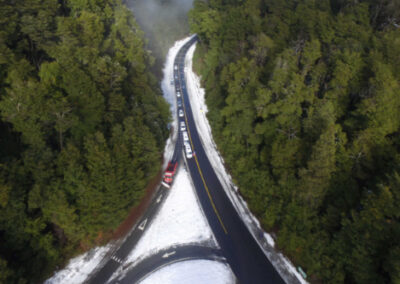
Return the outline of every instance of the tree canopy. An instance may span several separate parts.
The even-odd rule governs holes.
[[[0,0],[0,225],[0,283],[38,283],[69,257],[76,253],[106,241],[131,208],[139,202],[150,179],[155,176],[160,167],[162,150],[168,132],[166,126],[169,120],[169,109],[162,97],[156,81],[149,69],[153,60],[144,47],[144,37],[131,13],[120,0],[101,1],[97,0],[74,0],[64,1],[34,0],[18,1]]]

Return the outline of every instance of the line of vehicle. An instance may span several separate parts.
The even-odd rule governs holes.
[[[210,201],[214,211],[226,235],[228,232],[217,209],[214,202],[208,187],[205,180],[202,172],[196,155],[194,155],[194,158],[201,178],[203,183],[204,187],[205,188]],[[183,107],[185,115],[184,115],[186,123],[186,126],[189,138],[192,148],[193,153],[195,153],[195,150],[191,136],[189,125],[187,118],[186,111],[185,102],[183,93],[182,91],[182,95]],[[181,77],[179,73],[179,80],[181,88],[182,89]]]

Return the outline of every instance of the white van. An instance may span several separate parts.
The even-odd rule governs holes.
[[[181,131],[185,131],[186,130],[186,126],[184,121],[181,121],[180,124],[180,129]]]
[[[187,142],[184,143],[184,144],[186,156],[187,159],[191,159],[193,157],[192,150],[189,143]]]
[[[186,131],[183,131],[182,134],[184,142],[188,142],[189,141],[188,134]]]

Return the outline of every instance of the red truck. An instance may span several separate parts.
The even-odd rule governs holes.
[[[168,165],[164,174],[164,175],[162,183],[165,187],[170,188],[171,184],[172,184],[174,175],[175,175],[178,164],[178,162],[176,161],[170,161],[168,164]]]

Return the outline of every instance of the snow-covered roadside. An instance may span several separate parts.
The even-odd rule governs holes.
[[[76,284],[83,283],[101,261],[110,249],[111,245],[107,245],[107,246],[95,248],[77,257],[70,260],[67,266],[63,269],[57,272],[50,278],[45,281],[44,284],[51,284],[72,283]]]
[[[194,118],[201,141],[209,159],[224,189],[244,221],[259,244],[271,262],[278,271],[286,283],[307,283],[298,272],[291,262],[285,256],[280,253],[276,252],[274,248],[275,244],[274,240],[271,235],[262,230],[259,222],[256,218],[250,211],[246,203],[238,192],[238,187],[233,183],[232,178],[226,170],[224,165],[224,161],[218,150],[212,136],[212,132],[206,114],[208,110],[205,101],[205,91],[200,84],[200,78],[194,72],[192,66],[193,55],[195,50],[196,43],[188,51],[185,61],[185,69],[186,81]]]
[[[175,179],[174,183],[167,198],[162,204],[159,212],[150,225],[145,231],[138,243],[128,256],[119,270],[117,270],[111,278],[121,277],[132,267],[144,259],[158,252],[162,249],[189,244],[198,244],[218,248],[217,243],[211,231],[195,195],[194,189],[191,183],[188,173],[184,167],[180,167]]]
[[[142,284],[156,284],[154,283],[173,284],[181,283],[200,284],[208,283],[217,284],[230,284],[235,283],[235,279],[229,266],[219,262],[204,260],[194,260],[175,263],[162,268],[150,275],[139,283]]]

